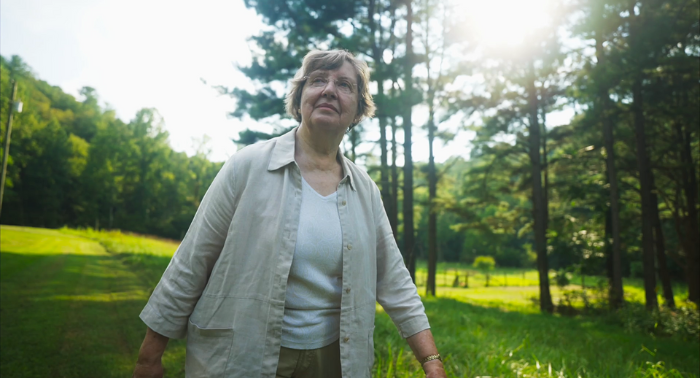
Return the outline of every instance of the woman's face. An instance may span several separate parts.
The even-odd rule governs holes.
[[[335,129],[343,133],[356,120],[358,105],[358,97],[357,74],[350,62],[345,62],[340,68],[331,71],[319,70],[310,73],[303,88],[301,100],[301,111],[302,123],[312,128]]]

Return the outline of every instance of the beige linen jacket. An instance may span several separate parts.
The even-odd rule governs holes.
[[[287,281],[294,252],[300,212],[302,183],[300,171],[294,159],[295,129],[285,135],[241,149],[223,166],[205,196],[187,233],[140,316],[149,328],[170,338],[187,338],[186,377],[275,377],[279,354]],[[338,209],[341,223],[343,245],[340,332],[342,378],[369,377],[374,358],[373,337],[376,300],[382,305],[404,338],[430,327],[423,306],[396,245],[376,185],[365,172],[343,157],[344,176],[338,187]]]

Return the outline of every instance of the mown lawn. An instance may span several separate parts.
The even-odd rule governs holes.
[[[145,329],[138,315],[176,248],[177,242],[112,232],[37,229],[3,226],[0,230],[0,357],[0,377],[125,377],[130,375]],[[507,278],[509,286],[482,287],[479,277],[470,277],[470,288],[453,288],[454,272],[446,272],[437,297],[424,300],[438,346],[445,356],[449,375],[457,377],[696,377],[700,368],[700,349],[697,341],[690,342],[629,332],[594,317],[564,317],[539,314],[528,298],[538,293],[536,287],[524,285],[536,280],[536,272],[513,272]],[[378,307],[375,335],[375,377],[419,377],[423,374],[386,314]],[[167,377],[184,377],[184,341],[176,340],[169,344],[164,360]]]
[[[137,317],[148,298],[151,283],[159,279],[144,274],[142,270],[126,265],[116,256],[107,252],[101,244],[92,240],[51,230],[2,226],[0,234],[0,311],[2,318],[0,325],[0,377],[129,377],[146,327]],[[177,341],[170,344],[170,353],[164,361],[174,376],[184,376],[184,343]],[[161,257],[161,265],[166,266],[169,258]]]

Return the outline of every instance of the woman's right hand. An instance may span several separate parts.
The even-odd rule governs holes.
[[[147,328],[147,332],[140,349],[138,358],[132,378],[161,378],[164,376],[164,372],[162,364],[162,356],[169,340],[168,337],[161,335],[149,328]]]
[[[132,378],[163,378],[164,374],[162,363],[160,359],[156,361],[146,363],[139,361],[137,361]]]

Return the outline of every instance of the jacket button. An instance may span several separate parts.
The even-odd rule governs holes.
[[[347,342],[346,343],[349,341],[349,337],[345,337],[343,340],[343,342]]]
[[[346,205],[346,201],[342,201],[342,206],[345,206]]]
[[[346,293],[350,293],[351,289],[350,288],[346,288]]]
[[[352,245],[350,244],[348,244],[347,247],[348,250],[351,250],[352,249]]]

